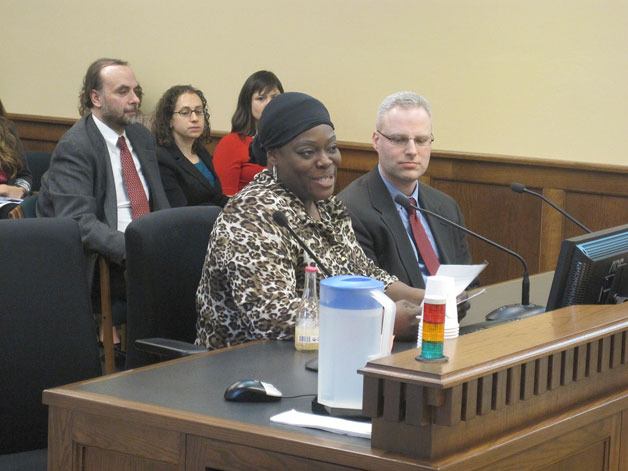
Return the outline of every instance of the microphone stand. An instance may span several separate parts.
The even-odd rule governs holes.
[[[282,211],[276,210],[278,211],[273,212],[272,217],[275,223],[281,227],[287,229],[290,234],[297,242],[308,254],[318,265],[323,272],[327,277],[331,277],[331,274],[324,265],[319,259],[293,230],[290,226],[286,216]]]
[[[273,212],[272,217],[275,223],[279,226],[288,230],[290,234],[297,242],[310,256],[318,265],[327,277],[331,277],[332,276],[325,266],[296,233],[292,229],[285,214],[281,211],[278,210]],[[316,372],[318,372],[318,356],[306,362],[305,369]],[[314,397],[312,404],[313,409],[318,403]]]
[[[415,210],[433,217],[446,223],[474,237],[515,257],[522,263],[523,270],[521,300],[521,304],[514,304],[503,306],[486,315],[486,319],[490,321],[492,320],[513,319],[527,317],[545,312],[545,307],[529,303],[529,299],[530,285],[528,267],[526,262],[521,255],[473,231],[429,210],[413,205],[408,199],[401,195],[397,195],[394,200],[401,205],[407,210],[411,208]]]

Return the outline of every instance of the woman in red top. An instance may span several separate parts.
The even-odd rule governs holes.
[[[266,161],[252,161],[249,152],[249,147],[257,129],[257,124],[266,105],[275,97],[284,91],[281,82],[271,71],[258,71],[251,75],[245,82],[240,92],[237,107],[232,119],[232,131],[221,139],[214,150],[213,162],[215,171],[221,183],[224,194],[228,196],[234,195],[250,182],[256,174],[266,167]]]

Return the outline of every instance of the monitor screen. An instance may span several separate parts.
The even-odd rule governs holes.
[[[628,225],[623,225],[563,240],[547,304],[547,311],[570,305],[585,304],[613,304],[626,302],[628,295]]]

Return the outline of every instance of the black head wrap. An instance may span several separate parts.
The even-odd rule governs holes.
[[[288,92],[279,95],[271,101],[264,110],[258,124],[257,134],[250,148],[251,161],[263,166],[267,165],[266,151],[281,147],[291,141],[300,134],[312,128],[322,124],[326,124],[334,128],[328,111],[320,101],[306,94],[297,92]]]

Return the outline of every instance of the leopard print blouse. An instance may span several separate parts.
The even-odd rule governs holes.
[[[308,216],[302,203],[295,195],[273,179],[269,171],[265,170],[257,175],[253,182],[230,200],[217,220],[212,231],[197,293],[197,306],[198,314],[196,343],[214,349],[258,339],[289,339],[293,337],[295,311],[299,304],[304,285],[304,268],[310,260],[285,229],[273,222],[272,215],[277,209],[283,211],[293,229],[319,258],[332,275],[347,274],[359,274],[382,280],[386,287],[397,279],[377,267],[366,256],[357,241],[344,205],[334,197],[317,203],[322,221],[317,221]]]

